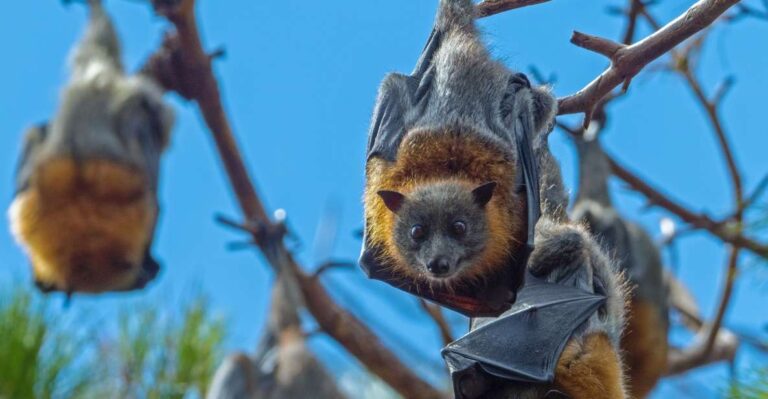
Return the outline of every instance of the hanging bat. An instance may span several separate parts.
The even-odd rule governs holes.
[[[612,204],[608,184],[611,173],[605,154],[597,137],[586,136],[573,138],[579,159],[579,189],[572,212],[572,218],[585,222],[590,231],[604,247],[605,251],[613,254],[632,288],[629,304],[627,327],[621,340],[621,346],[626,362],[631,397],[639,399],[646,397],[666,371],[668,346],[667,337],[669,326],[668,305],[668,289],[666,284],[659,250],[651,238],[641,227],[622,218]]]
[[[556,212],[544,212],[537,226],[535,248],[530,256],[526,279],[512,308],[498,317],[472,319],[470,333],[444,348],[443,356],[451,372],[455,395],[459,399],[536,399],[540,398],[599,399],[626,399],[622,359],[619,347],[624,324],[626,287],[613,262],[596,242],[581,226],[569,222]],[[556,197],[548,197],[542,188],[542,199],[550,203],[552,211],[565,209],[566,203],[552,201]],[[555,181],[546,169],[542,171],[542,181]],[[541,164],[543,150],[539,149],[537,158]]]
[[[150,253],[158,213],[157,190],[160,158],[168,143],[173,120],[172,110],[163,100],[161,89],[148,77],[140,75],[127,76],[123,70],[119,42],[111,22],[98,0],[90,0],[90,18],[86,32],[71,54],[71,75],[60,96],[60,106],[49,123],[32,128],[26,133],[24,147],[17,171],[15,197],[9,211],[12,232],[30,258],[36,284],[43,292],[53,291],[95,293],[141,289],[157,275],[159,266]]]
[[[288,399],[309,397],[319,399],[343,399],[344,395],[340,391],[334,378],[307,348],[305,335],[302,330],[298,310],[300,301],[296,299],[284,277],[278,277],[272,295],[272,302],[266,332],[254,356],[239,354],[229,356],[217,371],[210,389],[206,397],[210,399]]]
[[[383,280],[396,287],[432,300],[468,315],[497,315],[509,308],[521,283],[539,211],[539,189],[530,141],[532,136],[551,127],[557,103],[545,87],[532,87],[524,74],[515,73],[491,58],[478,36],[471,0],[443,0],[440,7],[433,31],[412,75],[390,74],[381,84],[369,134],[365,195],[365,238],[360,264],[370,277]]]
[[[488,319],[473,319],[471,333],[444,351],[454,379],[454,392],[458,398],[537,398],[551,394],[579,399],[624,398],[623,372],[618,346],[623,325],[625,292],[614,264],[584,229],[568,220],[566,196],[558,166],[548,150],[547,138],[555,113],[555,99],[543,88],[532,88],[526,78],[491,60],[474,27],[474,7],[470,0],[441,0],[435,27],[412,75],[391,75],[382,83],[369,137],[365,200],[366,234],[361,263],[370,276],[472,316],[492,316]],[[543,280],[547,288],[532,296],[534,278]],[[520,289],[520,306],[506,312]],[[546,336],[548,345],[538,342]]]

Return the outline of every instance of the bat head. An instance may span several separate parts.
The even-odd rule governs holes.
[[[486,206],[492,199],[496,182],[486,183],[474,188],[458,182],[441,182],[421,186],[408,195],[392,191],[379,191],[379,195],[389,209],[396,214],[393,238],[397,248],[408,267],[415,268],[415,274],[426,276],[431,279],[442,279],[449,280],[471,267],[482,253],[486,245],[489,235]]]

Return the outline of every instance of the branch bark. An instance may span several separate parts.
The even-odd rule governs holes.
[[[143,71],[154,77],[168,90],[175,91],[183,97],[196,103],[215,141],[217,149],[246,221],[244,225],[252,232],[255,242],[270,265],[278,272],[289,272],[295,276],[308,309],[323,330],[337,341],[371,371],[405,397],[440,398],[442,394],[415,374],[381,343],[377,336],[357,318],[336,304],[318,280],[306,274],[283,244],[282,234],[267,234],[281,229],[268,218],[264,206],[255,189],[240,152],[227,116],[222,104],[218,83],[213,73],[210,57],[203,49],[197,26],[193,0],[182,0],[176,3],[165,0],[154,0],[153,4],[157,13],[167,18],[175,28],[175,32],[166,35],[162,48],[149,59]]]
[[[729,8],[739,2],[739,0],[700,0],[680,16],[656,32],[636,43],[621,49],[614,54],[610,67],[584,88],[575,94],[559,99],[559,114],[569,114],[582,112],[589,115],[596,103],[621,84],[628,81],[639,72],[648,64],[712,23]]]
[[[445,318],[441,307],[431,304],[423,299],[419,299],[420,304],[425,311],[435,323],[440,333],[443,342],[446,346],[454,341],[450,326]]]

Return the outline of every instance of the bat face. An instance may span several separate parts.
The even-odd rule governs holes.
[[[407,266],[413,269],[413,273],[446,282],[461,274],[475,263],[485,247],[489,234],[485,206],[490,201],[495,183],[480,186],[474,189],[458,182],[442,182],[421,186],[407,197],[397,193],[379,192],[389,209],[396,213],[396,220],[394,228],[394,240]]]

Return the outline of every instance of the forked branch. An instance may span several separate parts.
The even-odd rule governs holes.
[[[601,99],[623,83],[627,83],[648,64],[714,22],[719,17],[731,7],[739,2],[739,0],[700,0],[683,14],[643,40],[619,49],[612,53],[610,67],[585,87],[575,94],[559,99],[559,114],[583,113],[590,115],[594,107]],[[606,38],[600,41],[609,42]]]

